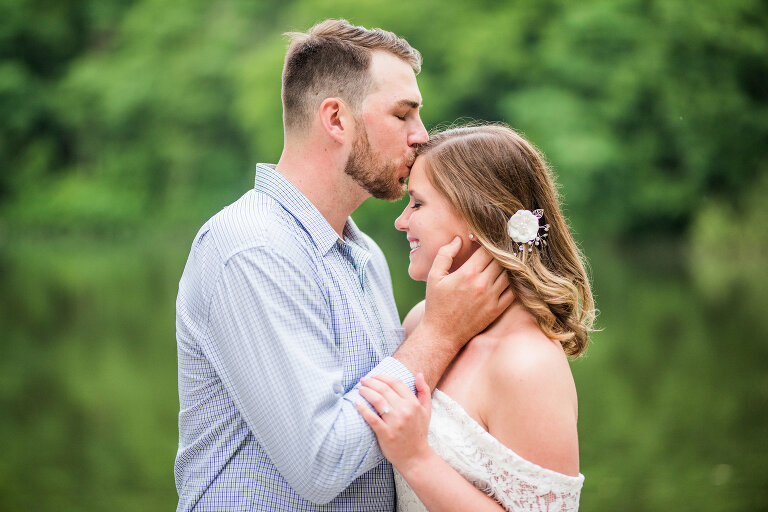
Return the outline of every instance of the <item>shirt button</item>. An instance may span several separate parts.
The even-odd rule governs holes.
[[[335,384],[334,382],[333,388],[334,392],[338,394],[342,394],[343,392],[343,388],[341,384],[341,383],[336,382]]]

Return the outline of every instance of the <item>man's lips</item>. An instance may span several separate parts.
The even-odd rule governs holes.
[[[404,176],[399,177],[398,180],[399,183],[404,185],[410,174],[414,161],[410,161],[410,163],[407,163],[405,166],[407,170],[407,171]]]

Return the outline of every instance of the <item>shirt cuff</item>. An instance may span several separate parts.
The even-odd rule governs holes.
[[[399,379],[415,394],[415,377],[405,365],[397,359],[393,357],[386,357],[366,375],[371,376],[382,374],[390,375]]]

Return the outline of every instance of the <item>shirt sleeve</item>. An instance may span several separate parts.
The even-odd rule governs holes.
[[[266,248],[258,247],[237,253],[227,261],[213,290],[208,321],[207,354],[248,426],[277,469],[293,489],[307,499],[316,503],[327,503],[337,496],[356,478],[381,462],[383,458],[373,433],[356,410],[354,402],[360,398],[357,387],[345,393],[342,384],[344,362],[335,341],[326,295],[307,265]],[[398,377],[413,389],[413,374],[395,358],[386,357],[369,374],[385,373]]]

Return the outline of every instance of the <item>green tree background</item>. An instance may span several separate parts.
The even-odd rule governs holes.
[[[0,22],[0,334],[0,510],[143,510],[175,507],[172,464],[177,442],[174,317],[175,290],[194,232],[207,218],[250,188],[255,162],[276,162],[282,146],[280,79],[286,31],[303,30],[328,16],[396,31],[424,54],[419,82],[425,102],[422,116],[428,128],[463,118],[506,121],[543,149],[557,174],[570,223],[590,260],[600,317],[588,356],[573,363],[579,394],[584,510],[752,510],[768,508],[768,396],[767,347],[768,148],[768,4],[758,0],[475,1],[202,0],[1,0]],[[423,296],[423,286],[407,278],[407,242],[391,225],[404,204],[368,200],[353,216],[387,253],[401,315]]]

